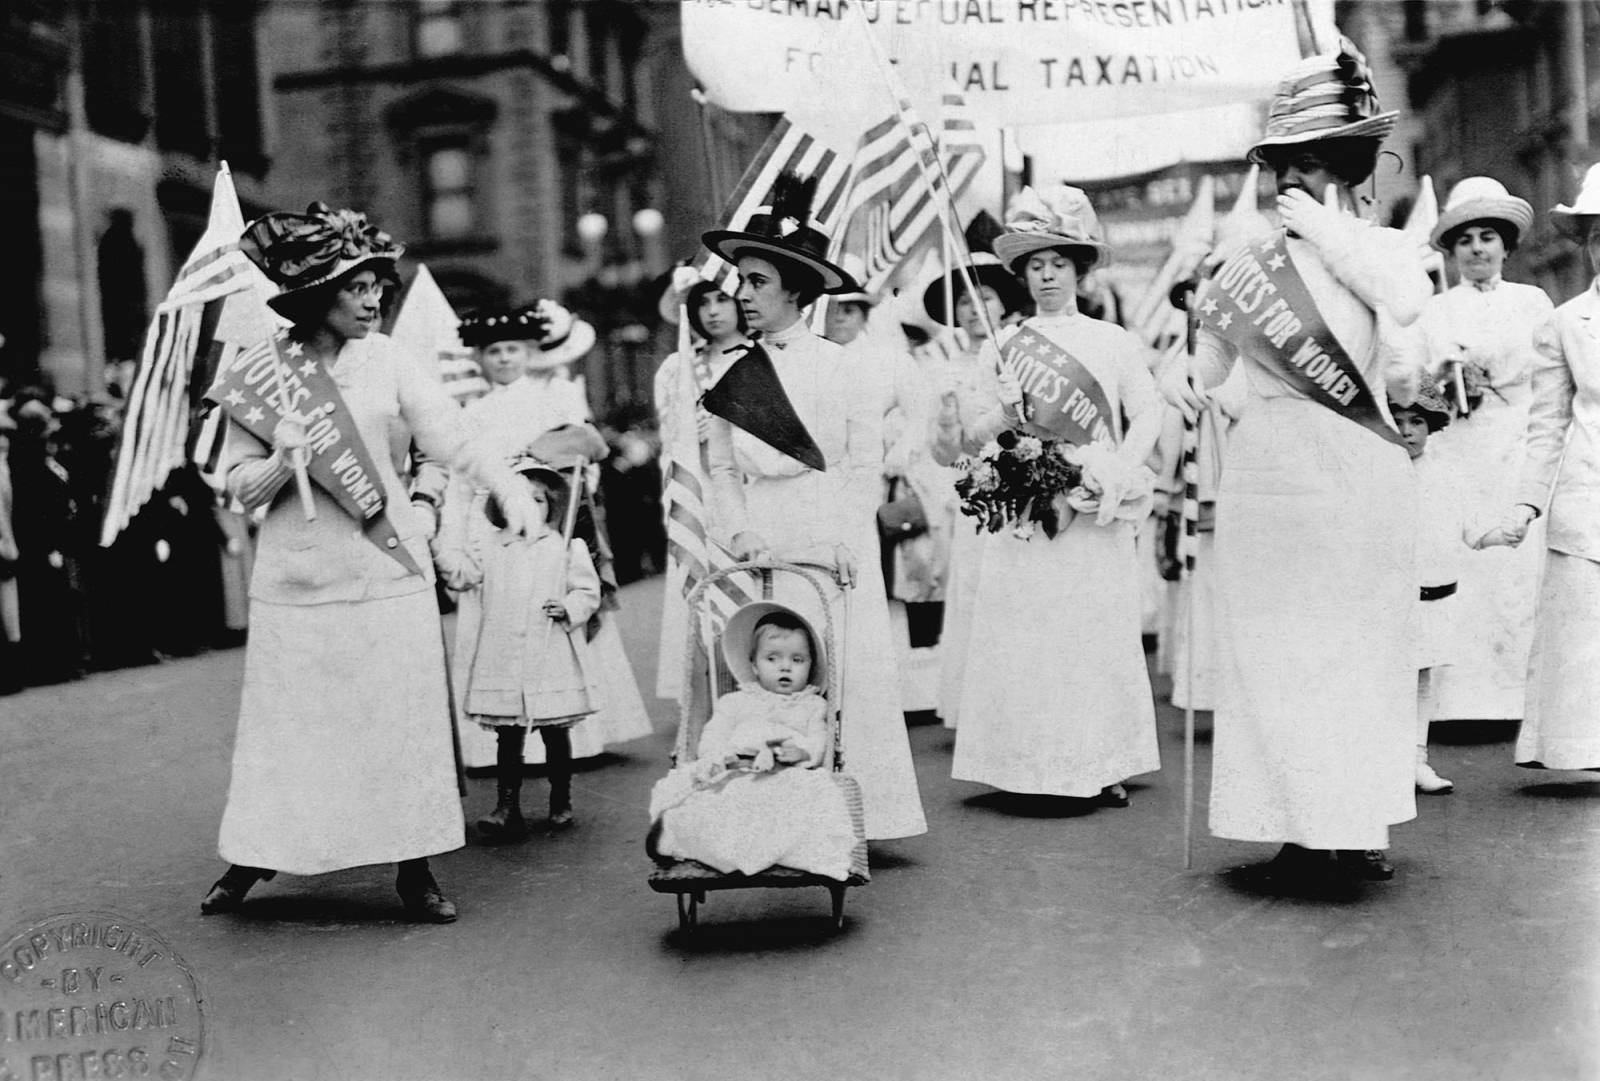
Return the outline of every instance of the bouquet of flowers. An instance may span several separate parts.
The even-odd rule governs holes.
[[[1036,528],[1042,528],[1051,539],[1070,522],[1075,513],[1067,504],[1067,495],[1082,486],[1084,472],[1078,461],[1078,448],[1069,442],[1048,440],[1009,430],[1003,431],[975,456],[963,457],[957,464],[962,474],[955,483],[963,514],[976,518],[978,527],[994,534],[1009,525],[1019,539],[1030,539]]]

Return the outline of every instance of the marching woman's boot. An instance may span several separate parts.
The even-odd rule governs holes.
[[[430,869],[426,857],[399,862],[397,866],[396,890],[402,900],[406,912],[415,922],[450,923],[457,919],[457,907],[444,896]]]
[[[207,915],[238,911],[249,889],[258,881],[266,881],[275,877],[276,871],[239,865],[230,865],[227,871],[212,887],[201,903],[202,914]]]
[[[570,729],[565,727],[547,727],[540,730],[545,743],[548,774],[551,786],[549,828],[554,831],[570,828],[574,823],[571,805],[572,757]]]
[[[516,725],[497,728],[497,803],[493,811],[477,821],[476,826],[481,836],[486,840],[494,842],[506,842],[518,840],[526,836],[527,828],[520,807],[520,794],[523,776],[523,758],[526,730]]]

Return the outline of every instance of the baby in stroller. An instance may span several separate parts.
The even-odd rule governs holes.
[[[740,688],[720,697],[699,741],[696,758],[675,768],[653,788],[651,805],[653,851],[656,855],[698,861],[719,871],[754,874],[779,865],[844,881],[849,875],[856,838],[845,796],[824,770],[829,749],[828,703],[822,692],[827,667],[815,634],[802,616],[780,604],[765,601],[747,605],[731,616],[723,636],[723,655]]]

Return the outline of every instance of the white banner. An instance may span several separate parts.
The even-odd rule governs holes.
[[[979,125],[997,128],[1170,112],[1270,98],[1280,75],[1298,60],[1309,17],[1322,52],[1334,47],[1330,0],[1040,0],[683,0],[682,14],[685,60],[713,103],[733,111],[799,112],[822,101],[837,109],[865,96],[876,99],[880,77],[861,41],[863,17],[918,98],[952,90],[964,94]]]

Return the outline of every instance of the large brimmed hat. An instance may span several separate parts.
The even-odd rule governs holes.
[[[397,261],[405,249],[371,224],[364,214],[348,209],[333,210],[320,201],[311,203],[304,214],[274,211],[248,224],[239,241],[240,249],[281,291],[267,302],[274,310],[286,315],[285,304],[292,310],[294,298],[367,266],[389,279],[397,277]]]
[[[595,344],[596,334],[593,326],[553,300],[542,299],[531,304],[516,308],[492,309],[463,319],[458,331],[464,345],[480,349],[501,341],[525,341],[533,346],[527,370],[542,370],[562,366],[584,356]]]
[[[1474,222],[1492,222],[1509,231],[1510,235],[1503,237],[1508,247],[1513,247],[1533,224],[1532,206],[1525,200],[1512,196],[1498,180],[1484,176],[1474,176],[1460,181],[1451,190],[1444,209],[1430,233],[1430,243],[1435,249],[1448,254],[1453,238],[1451,234]]]
[[[811,205],[817,185],[816,178],[802,178],[791,172],[783,172],[774,183],[770,205],[758,208],[751,216],[743,230],[713,230],[702,235],[703,243],[712,251],[730,263],[736,264],[741,255],[752,254],[801,267],[815,275],[821,284],[821,292],[828,294],[858,293],[861,287],[847,272],[826,258],[830,238],[809,224]]]
[[[1007,211],[1004,230],[994,241],[995,253],[1003,266],[1015,273],[1017,261],[1031,252],[1060,247],[1080,250],[1088,255],[1088,268],[1108,261],[1109,249],[1103,238],[1097,216],[1086,194],[1081,189],[1063,184],[1052,191],[1041,193],[1030,187],[1022,188]]]
[[[1600,162],[1588,168],[1578,195],[1570,206],[1564,204],[1556,206],[1550,211],[1552,224],[1564,235],[1581,243],[1585,240],[1591,224],[1600,214]]]
[[[1264,136],[1248,154],[1251,161],[1266,164],[1266,150],[1334,139],[1367,139],[1381,141],[1393,131],[1399,115],[1397,111],[1381,112],[1364,55],[1346,38],[1341,37],[1339,53],[1308,57],[1295,66],[1280,82],[1271,106]]]
[[[756,678],[750,656],[750,647],[757,624],[768,615],[779,613],[792,617],[803,625],[808,632],[813,648],[813,659],[809,682],[818,687],[826,687],[827,660],[823,641],[810,621],[788,606],[774,601],[757,601],[746,604],[729,617],[722,635],[722,652],[729,671],[739,683],[754,682]]]
[[[997,293],[1006,313],[1020,311],[1027,300],[1025,291],[1014,275],[1003,266],[997,256],[988,252],[974,252],[967,269],[976,287],[989,287]],[[949,326],[955,326],[954,314],[945,310],[946,287],[945,283],[946,275],[940,274],[924,290],[922,301],[925,312],[933,321]],[[966,292],[966,280],[959,272],[951,271],[949,290],[952,309]]]

